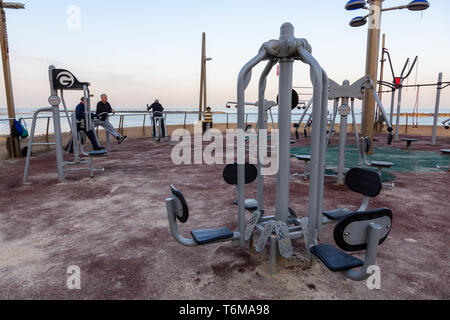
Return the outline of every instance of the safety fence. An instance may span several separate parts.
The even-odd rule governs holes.
[[[118,112],[110,117],[110,121],[119,132],[122,132],[124,128],[141,127],[151,126],[150,119],[151,117],[149,113],[140,111],[127,111],[125,112]],[[199,112],[187,111],[170,111],[164,113],[166,120],[166,125],[177,125],[185,127],[195,123],[199,120]],[[400,125],[406,125],[406,128],[413,128],[418,125],[421,126],[431,126],[433,123],[433,114],[421,114],[418,118],[417,114],[409,113],[402,113]],[[54,134],[52,114],[43,114],[37,118],[36,129],[36,135],[50,136]],[[237,122],[237,113],[217,112],[212,114],[214,123],[226,124],[227,129]],[[4,118],[0,120],[0,136],[5,136],[9,135],[9,118]],[[61,124],[62,132],[70,132],[70,126],[63,112],[61,115]],[[256,123],[258,115],[256,112],[250,112],[245,114],[246,123]],[[268,116],[268,123],[277,123],[278,114],[274,112]],[[23,120],[30,131],[32,120],[31,116],[18,117]],[[302,114],[301,112],[294,112],[292,115],[292,124],[298,122]],[[439,125],[446,119],[450,117],[450,114],[440,114]],[[360,124],[361,112],[356,115],[356,122]],[[339,116],[335,121],[339,124]],[[308,119],[309,115],[304,118]]]

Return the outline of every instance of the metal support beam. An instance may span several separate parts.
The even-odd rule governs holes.
[[[7,31],[6,17],[4,8],[11,9],[25,9],[24,5],[19,3],[7,3],[0,0],[0,43],[2,55],[2,59],[4,79],[8,113],[8,118],[12,119],[16,118],[11,73],[9,55],[9,49]],[[17,137],[12,136],[14,121],[10,119],[9,123],[10,127],[10,137],[9,137],[11,148],[10,152],[10,156],[15,157],[20,157],[19,142]]]

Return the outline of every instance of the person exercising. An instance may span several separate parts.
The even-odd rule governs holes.
[[[160,123],[162,131],[162,136],[166,138],[166,134],[165,121],[163,117],[163,113],[164,109],[162,105],[160,103],[158,99],[156,99],[153,104],[149,106],[147,104],[147,111],[152,111],[153,116],[152,120],[152,124],[153,136],[156,137],[156,121],[155,117],[160,117],[162,118]]]
[[[108,96],[105,94],[101,94],[101,101],[98,102],[96,111],[95,116],[96,117],[94,121],[96,126],[100,126],[102,127],[117,140],[118,144],[120,144],[126,140],[127,136],[122,136],[114,127],[108,120],[108,113],[115,113],[108,101]]]
[[[204,119],[202,125],[202,129],[203,134],[205,133],[208,127],[208,125],[211,130],[213,126],[213,114],[211,111],[211,107],[207,107],[206,111],[204,113]]]
[[[76,117],[77,121],[77,131],[79,132],[83,131],[86,135],[90,141],[92,145],[94,150],[98,151],[101,150],[105,150],[99,144],[98,140],[94,132],[94,130],[91,130],[87,131],[85,125],[86,127],[85,118],[85,106],[86,102],[84,97],[82,97],[81,100],[80,104],[78,104],[75,110]],[[69,152],[73,154],[73,138],[69,143],[68,147],[70,146]]]

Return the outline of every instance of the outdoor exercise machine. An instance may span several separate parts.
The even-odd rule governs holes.
[[[93,164],[93,157],[105,155],[107,150],[92,151],[87,153],[88,159],[83,161],[80,157],[79,141],[80,140],[74,115],[72,121],[67,108],[64,97],[64,91],[69,90],[82,91],[85,103],[85,113],[84,126],[86,131],[93,131],[95,133],[91,116],[90,99],[91,95],[89,89],[90,83],[86,82],[80,82],[70,71],[63,69],[58,69],[54,66],[49,66],[49,73],[50,89],[51,95],[48,100],[51,107],[43,108],[39,109],[34,113],[32,123],[28,149],[24,173],[23,183],[27,183],[33,146],[45,146],[54,145],[56,153],[58,181],[61,182],[65,180],[65,172],[79,171],[88,170],[93,178],[94,172],[105,170],[95,168]],[[53,123],[54,127],[54,143],[38,143],[34,142],[37,119],[38,115],[44,112],[52,112]],[[75,158],[73,162],[68,162],[64,160],[62,141],[61,118],[60,104],[63,104],[64,111],[72,134],[74,154]],[[80,165],[81,163],[87,167],[65,168],[71,165]]]
[[[443,154],[441,155],[444,155],[450,157],[450,149],[443,149],[439,151]],[[436,167],[439,169],[448,169],[449,173],[450,171],[450,162],[449,160],[449,165],[447,166],[441,166],[437,165]]]
[[[398,89],[398,95],[396,119],[395,141],[399,141],[399,135],[400,121],[402,97],[402,92],[403,88],[417,88],[416,101],[414,109],[415,114],[418,114],[419,100],[419,90],[423,87],[436,87],[437,90],[432,133],[432,144],[436,145],[436,140],[440,106],[441,91],[450,85],[450,82],[443,82],[443,72],[439,73],[437,83],[425,84],[404,85],[405,81],[410,75],[417,63],[418,57],[416,56],[412,64],[408,69],[411,60],[408,58],[402,70],[401,75],[397,77],[394,70],[390,54],[388,50],[384,48],[383,51],[383,56],[382,60],[384,59],[384,55],[387,55],[393,78],[393,82],[392,83],[384,81],[378,81],[378,83],[391,89],[391,100],[390,121],[393,122],[395,98],[395,93]],[[418,126],[418,120],[416,120],[417,124]]]
[[[279,40],[271,40],[263,44],[258,54],[243,67],[238,78],[237,95],[238,141],[237,146],[238,162],[236,166],[237,186],[238,216],[237,230],[233,232],[227,228],[197,230],[191,231],[192,239],[185,238],[178,232],[177,221],[186,222],[189,211],[186,200],[178,189],[172,188],[172,196],[166,200],[166,204],[171,233],[178,242],[185,246],[196,246],[225,241],[238,241],[241,247],[246,249],[246,242],[254,238],[254,231],[260,231],[260,236],[256,248],[259,253],[264,250],[268,238],[270,238],[270,263],[272,271],[277,259],[277,248],[281,256],[288,258],[293,254],[291,239],[303,237],[309,257],[313,253],[333,271],[343,271],[348,278],[355,280],[363,280],[368,277],[367,268],[375,263],[378,247],[388,236],[392,223],[392,212],[388,209],[380,209],[369,211],[351,213],[340,220],[334,229],[334,237],[338,246],[345,251],[366,250],[366,257],[364,262],[332,246],[318,243],[318,237],[324,223],[329,222],[323,215],[324,170],[325,164],[328,91],[328,76],[311,54],[311,47],[306,39],[298,39],[294,37],[294,27],[288,23],[282,26]],[[252,69],[264,60],[268,61],[259,80],[258,107],[261,115],[264,110],[264,99],[267,77],[272,68],[278,63],[280,64],[279,89],[278,135],[279,149],[279,169],[277,174],[275,215],[264,216],[263,190],[264,182],[262,173],[258,178],[258,210],[254,211],[249,223],[245,225],[245,187],[247,175],[246,171],[244,130],[245,120],[245,92],[248,84],[246,80]],[[313,115],[315,123],[313,127],[311,160],[311,181],[309,185],[309,204],[307,216],[300,219],[292,216],[289,209],[290,197],[290,147],[293,65],[295,60],[299,60],[310,66],[312,83],[314,88]],[[258,158],[258,170],[263,170],[263,159],[259,156],[264,149],[263,136],[263,117],[259,117]],[[359,270],[353,269],[362,266]]]
[[[269,113],[270,115],[272,126],[272,128],[275,128],[275,124],[272,112],[272,108],[278,106],[277,102],[273,101],[265,100],[264,103],[264,108],[263,113],[264,123],[267,125],[269,118]],[[237,109],[237,102],[232,101],[228,101],[226,104],[226,108],[230,109],[233,104]],[[245,103],[246,106],[252,106],[256,107],[260,106],[258,101],[254,103],[246,102]],[[248,123],[247,119],[245,122]]]
[[[163,138],[167,137],[167,129],[166,125],[167,121],[167,115],[166,113],[157,111],[158,112],[150,112],[150,120],[153,138],[158,142]],[[165,136],[163,137],[162,131],[163,132],[164,131],[165,132]],[[147,110],[149,107],[149,105],[147,105]]]
[[[363,162],[365,166],[370,167],[377,168],[378,173],[382,178],[382,170],[384,169],[388,169],[394,166],[394,163],[386,161],[368,161],[367,158],[367,153],[372,149],[370,145],[371,141],[369,137],[363,138],[365,137],[361,137],[361,140],[360,153],[362,156]],[[383,183],[383,185],[393,188],[395,187],[394,183]]]
[[[446,130],[450,129],[450,124],[449,126],[450,122],[450,118],[449,118],[442,122],[443,125]]]
[[[371,91],[387,125],[388,137],[388,144],[391,144],[392,140],[392,133],[393,129],[388,116],[376,91],[375,86],[370,76],[365,76],[360,79],[351,85],[349,81],[345,80],[341,86],[334,81],[329,79],[329,94],[328,99],[334,101],[333,111],[330,130],[328,132],[327,141],[327,145],[330,144],[333,133],[337,115],[339,114],[340,119],[339,151],[337,173],[337,182],[340,186],[344,183],[345,173],[345,155],[348,126],[348,116],[351,114],[353,121],[353,129],[355,133],[355,137],[357,149],[358,150],[360,145],[358,130],[356,123],[355,112],[355,99],[362,100],[364,99],[367,90]],[[358,152],[359,160],[359,166],[362,166],[362,161],[361,154]]]
[[[311,108],[312,106],[313,100],[312,98],[303,106],[304,110],[298,122],[294,124],[294,128],[297,130],[295,132],[297,140],[301,137],[300,136],[299,131],[303,122]],[[312,113],[310,113],[309,117],[304,126],[304,137],[307,138],[307,128],[311,126],[312,122]]]

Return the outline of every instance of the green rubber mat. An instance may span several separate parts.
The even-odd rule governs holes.
[[[436,168],[436,165],[443,166],[447,166],[449,163],[449,158],[440,154],[441,153],[426,151],[408,151],[390,147],[375,147],[373,156],[367,156],[368,161],[384,161],[393,162],[394,166],[392,168],[383,170],[383,181],[389,181],[395,179],[395,176],[390,173],[395,172],[414,172],[418,173],[437,172],[444,171]],[[346,157],[345,166],[348,168],[358,167],[358,152],[356,146],[346,146]],[[331,146],[327,149],[326,162],[328,166],[337,166],[338,158],[338,146]],[[310,146],[303,147],[296,147],[291,149],[291,156],[293,157],[297,154],[310,154]]]

